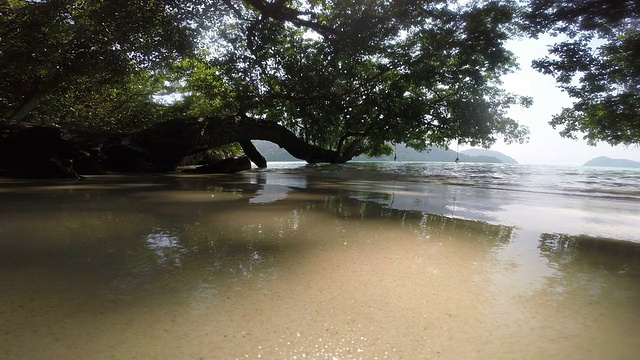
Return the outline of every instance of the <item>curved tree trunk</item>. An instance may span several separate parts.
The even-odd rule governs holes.
[[[259,168],[267,168],[267,161],[253,144],[250,140],[239,141],[240,146],[242,147],[243,151],[248,158]]]
[[[39,103],[46,95],[45,91],[38,89],[27,93],[24,98],[20,104],[14,108],[9,110],[2,115],[3,119],[11,121],[22,121]]]
[[[134,134],[120,134],[92,131],[70,130],[49,126],[41,126],[20,122],[0,121],[0,169],[4,169],[9,174],[33,177],[51,177],[44,174],[38,174],[38,164],[49,163],[74,165],[77,172],[81,174],[98,173],[102,171],[137,172],[165,172],[174,170],[185,156],[236,142],[240,143],[249,157],[259,167],[266,167],[266,162],[249,140],[266,140],[275,143],[297,158],[312,163],[343,163],[351,159],[342,156],[337,152],[308,144],[284,127],[275,123],[244,116],[215,117],[175,119],[161,123]]]
[[[136,134],[132,138],[132,143],[145,150],[155,165],[157,171],[169,171],[174,169],[184,157],[210,148],[214,148],[235,142],[242,143],[252,140],[265,140],[273,142],[283,148],[296,158],[312,163],[326,162],[331,163],[342,163],[347,161],[339,153],[308,144],[299,138],[293,133],[279,124],[244,116],[230,116],[226,117],[217,117],[178,119],[171,120],[157,125]],[[259,161],[258,166],[266,166],[266,162]]]

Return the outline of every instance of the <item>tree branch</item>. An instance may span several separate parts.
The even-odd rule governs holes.
[[[251,6],[261,14],[263,19],[271,18],[279,21],[288,22],[296,26],[309,28],[324,37],[329,37],[335,34],[335,30],[325,25],[312,21],[299,18],[302,16],[310,16],[312,13],[300,11],[287,6],[285,6],[285,0],[277,0],[270,2],[263,0],[242,0],[247,4]]]

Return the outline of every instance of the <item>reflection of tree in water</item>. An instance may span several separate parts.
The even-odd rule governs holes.
[[[576,307],[575,301],[581,301],[589,305],[596,304],[602,304],[612,312],[620,311],[625,312],[630,316],[640,316],[637,305],[640,301],[640,244],[631,242],[591,237],[583,235],[577,236],[572,236],[561,234],[541,234],[539,249],[541,254],[548,259],[550,266],[556,270],[556,274],[546,279],[546,284],[538,295],[561,299],[570,307]]]
[[[426,213],[422,213],[421,227],[426,234],[437,234],[442,235],[451,240],[461,240],[478,241],[490,243],[496,246],[502,244],[508,243],[512,237],[513,227],[500,225],[495,225],[481,221],[476,221],[461,219]]]
[[[125,199],[139,199],[134,196],[117,196],[113,200],[93,201],[86,205],[90,209],[94,205],[106,210],[88,215],[74,210],[63,216],[65,221],[56,222],[58,237],[77,241],[67,241],[68,256],[58,258],[57,263],[66,263],[79,270],[93,268],[107,276],[116,276],[118,286],[123,289],[155,283],[171,284],[184,276],[194,276],[216,282],[226,279],[245,279],[258,276],[273,276],[288,258],[291,248],[300,245],[298,239],[322,237],[310,219],[320,216],[337,232],[342,227],[348,235],[352,230],[377,224],[407,228],[416,232],[419,239],[425,240],[432,236],[464,241],[484,241],[490,248],[506,242],[511,238],[512,228],[430,214],[420,211],[391,209],[388,204],[393,200],[391,193],[349,188],[339,181],[322,180],[302,182],[307,188],[289,187],[288,191],[295,195],[272,204],[251,205],[248,201],[263,185],[260,177],[254,182],[235,176],[163,179],[171,184],[168,189],[177,187],[182,190],[239,194],[232,197],[217,197],[211,202],[181,203],[179,198],[153,198],[153,202],[121,202]],[[134,187],[124,194],[143,194],[148,190],[155,192],[159,189],[152,186],[147,189]],[[245,209],[261,217],[243,216]],[[303,248],[296,248],[296,254],[304,254]],[[94,192],[87,189],[86,194],[93,196]],[[278,209],[277,213],[270,213],[272,207]],[[121,195],[119,188],[115,187],[117,194]],[[90,243],[85,236],[91,234]],[[103,195],[109,191],[98,191]],[[234,215],[226,214],[230,210]]]
[[[581,269],[630,276],[640,276],[640,244],[638,243],[590,237],[584,235],[572,236],[561,234],[545,234],[541,235],[539,247],[541,254],[545,256],[556,269],[562,271],[575,271]]]
[[[168,231],[164,230],[158,230],[146,236],[147,247],[152,250],[157,254],[160,263],[171,264],[175,266],[181,266],[180,254],[183,250],[178,238],[170,235]]]
[[[235,230],[233,227],[223,228],[218,223],[214,232],[211,227],[197,224],[185,224],[172,230],[160,230],[146,236],[147,248],[156,254],[153,266],[168,268],[180,268],[184,270],[205,270],[212,275],[219,275],[246,278],[251,277],[259,265],[273,260],[274,254],[283,249],[279,244],[263,236],[260,224],[247,225]]]
[[[38,219],[38,225],[19,235],[24,241],[14,244],[5,240],[0,251],[0,265],[16,269],[37,267],[77,292],[77,297],[88,305],[103,301],[113,304],[161,301],[166,296],[197,301],[201,296],[218,300],[230,291],[261,288],[277,277],[293,277],[303,264],[330,240],[335,245],[343,233],[350,246],[358,241],[365,242],[379,229],[388,236],[379,241],[396,241],[391,235],[398,229],[408,236],[403,241],[417,241],[421,249],[429,247],[429,235],[459,241],[484,241],[478,252],[480,257],[511,238],[511,228],[449,218],[417,211],[408,211],[388,208],[390,193],[349,189],[338,182],[309,182],[305,188],[288,187],[290,196],[283,200],[267,204],[251,205],[248,200],[262,187],[259,181],[253,184],[230,177],[224,177],[228,182],[203,177],[194,179],[193,185],[187,177],[181,180],[184,186],[178,190],[163,179],[156,184],[151,179],[140,186],[111,184],[105,190],[88,188],[71,192],[43,216],[33,215],[33,209],[42,209],[37,203],[29,201],[21,217]],[[208,201],[172,195],[183,190],[189,195],[197,188]],[[11,238],[5,226],[3,236]],[[221,191],[233,196],[218,196]],[[162,197],[165,188],[170,196]],[[60,291],[53,287],[52,294]]]
[[[543,328],[550,328],[549,332],[560,331],[566,339],[578,338],[585,336],[590,339],[583,345],[589,347],[607,347],[611,352],[611,358],[633,358],[629,354],[637,348],[637,340],[631,334],[637,334],[640,329],[640,261],[640,244],[636,243],[591,237],[582,235],[547,234],[541,235],[538,247],[541,255],[548,259],[548,266],[556,270],[553,275],[546,277],[540,288],[529,296],[523,296],[521,304],[525,308],[531,309]]]
[[[354,199],[348,191],[327,193],[323,200],[307,201],[290,201],[286,204],[292,209],[284,213],[259,219],[236,219],[231,223],[223,214],[214,222],[200,222],[178,223],[165,229],[156,229],[144,238],[148,252],[146,259],[152,263],[142,267],[178,268],[208,272],[211,277],[248,278],[257,274],[268,276],[276,272],[281,260],[286,259],[288,251],[293,247],[302,246],[298,238],[324,238],[332,231],[339,233],[342,229],[348,232],[359,227],[371,226],[372,221],[382,226],[404,227],[418,234],[417,240],[427,240],[432,237],[454,241],[483,242],[490,248],[506,243],[511,240],[512,227],[492,225],[487,223],[453,218],[416,211],[392,209],[375,201],[370,202]],[[317,230],[312,223],[304,219],[316,217],[323,213],[328,215],[335,220],[326,223],[327,234],[313,233]],[[325,241],[333,241],[330,235]],[[263,210],[269,212],[268,204]]]
[[[382,195],[378,194],[370,196],[366,194],[356,197],[346,192],[340,196],[328,196],[323,205],[342,220],[363,220],[396,221],[405,226],[415,227],[420,232],[423,239],[427,239],[433,236],[443,237],[451,240],[482,241],[496,245],[508,243],[512,237],[513,227],[500,225],[494,225],[486,222],[461,219],[419,211],[394,209],[378,201]],[[384,194],[391,200],[392,194]]]

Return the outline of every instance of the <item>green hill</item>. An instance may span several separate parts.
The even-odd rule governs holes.
[[[640,168],[640,162],[638,162],[626,159],[614,159],[603,156],[592,159],[586,163],[582,166],[608,167],[623,167],[636,168]]]
[[[292,156],[288,152],[272,142],[259,140],[252,140],[253,143],[261,154],[264,156],[267,161],[302,161]]]
[[[396,147],[395,161],[420,161],[443,162],[454,162],[457,157],[460,162],[472,162],[495,163],[502,163],[497,157],[479,156],[471,156],[448,149],[444,149],[436,147],[431,148],[425,152],[420,152],[401,144]],[[389,155],[376,158],[361,156],[354,158],[354,161],[394,161],[394,155]]]
[[[515,159],[508,156],[500,152],[492,150],[480,149],[472,148],[474,149],[469,149],[461,151],[461,153],[472,156],[485,156],[494,157],[500,159],[502,163],[511,164],[519,164]]]
[[[473,155],[462,152],[458,154],[456,151],[434,147],[426,152],[421,152],[408,148],[404,145],[398,145],[396,149],[395,160],[400,161],[421,161],[444,162],[454,162],[457,157],[460,162],[493,163],[500,163],[504,162],[498,156],[480,155]],[[289,154],[277,145],[267,141],[253,141],[254,144],[267,161],[300,161]],[[355,161],[394,161],[394,155],[390,155],[374,158],[363,156],[359,156],[353,159]],[[516,164],[515,160],[499,152],[492,152],[512,161]]]

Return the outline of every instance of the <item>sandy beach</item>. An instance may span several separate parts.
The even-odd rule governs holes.
[[[573,220],[607,210],[601,206],[586,208],[580,199],[570,198],[554,209],[550,205],[558,200],[552,196],[522,203],[527,194],[514,193],[501,199],[494,193],[466,187],[373,179],[359,181],[332,176],[315,177],[277,173],[253,173],[215,178],[179,176],[141,179],[104,178],[73,184],[5,183],[0,194],[0,320],[3,324],[0,349],[7,359],[231,359],[235,358],[296,359],[488,359],[571,359],[634,358],[640,351],[640,245],[625,238],[636,234],[624,224],[636,221],[636,213],[616,217],[617,241],[596,234],[579,236],[582,224],[565,231]],[[487,217],[473,220],[473,213]],[[558,225],[557,233],[546,229]],[[620,211],[620,204],[607,202]]]

